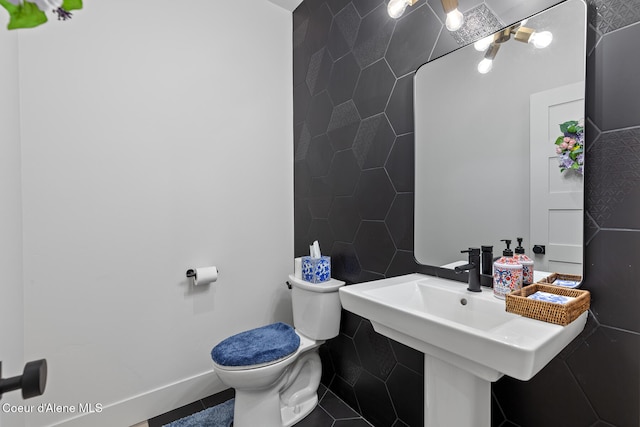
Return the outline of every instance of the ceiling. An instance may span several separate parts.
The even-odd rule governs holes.
[[[289,11],[292,12],[295,10],[302,1],[303,0],[268,0],[268,1]]]

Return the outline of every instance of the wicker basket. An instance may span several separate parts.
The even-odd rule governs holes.
[[[572,289],[540,283],[535,283],[519,290],[514,291],[506,296],[506,311],[531,318],[565,326],[577,318],[583,312],[589,309],[590,303],[590,293],[584,290]],[[575,299],[565,304],[558,304],[526,298],[537,291],[541,291],[564,296],[574,297]]]
[[[552,284],[557,280],[566,280],[575,281],[579,283],[582,281],[582,276],[578,275],[565,274],[561,273],[554,273],[535,283],[539,283]]]

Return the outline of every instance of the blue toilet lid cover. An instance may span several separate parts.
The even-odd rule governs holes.
[[[222,341],[212,349],[211,356],[214,362],[222,366],[248,366],[269,363],[290,355],[296,351],[300,344],[300,338],[295,332],[294,328],[282,322],[278,322],[269,325],[245,331],[229,337]]]

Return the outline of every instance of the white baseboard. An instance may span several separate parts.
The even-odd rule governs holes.
[[[214,371],[209,371],[118,402],[103,406],[100,412],[86,413],[51,425],[48,427],[128,427],[196,401],[205,397],[224,391],[228,387],[221,383]]]

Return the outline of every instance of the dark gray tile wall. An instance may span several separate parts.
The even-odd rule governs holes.
[[[418,66],[458,47],[457,43],[443,27],[437,0],[421,0],[398,21],[387,17],[385,0],[305,0],[293,14],[295,173],[295,241],[297,257],[307,253],[309,243],[318,238],[324,251],[332,256],[333,275],[349,284],[413,272],[450,276],[450,272],[416,264],[413,254],[413,131],[413,76]],[[640,86],[640,0],[590,0],[587,69],[587,141],[589,166],[585,178],[585,288],[592,292],[592,304],[587,329],[529,383],[505,377],[493,385],[492,426],[563,426],[570,427],[603,426],[636,427],[640,425],[640,280]],[[341,334],[322,347],[323,383],[377,427],[423,425],[422,354],[373,332],[370,322],[343,310]],[[493,10],[505,25],[555,4],[557,0],[516,1],[512,0],[459,0],[462,11],[482,6]]]

